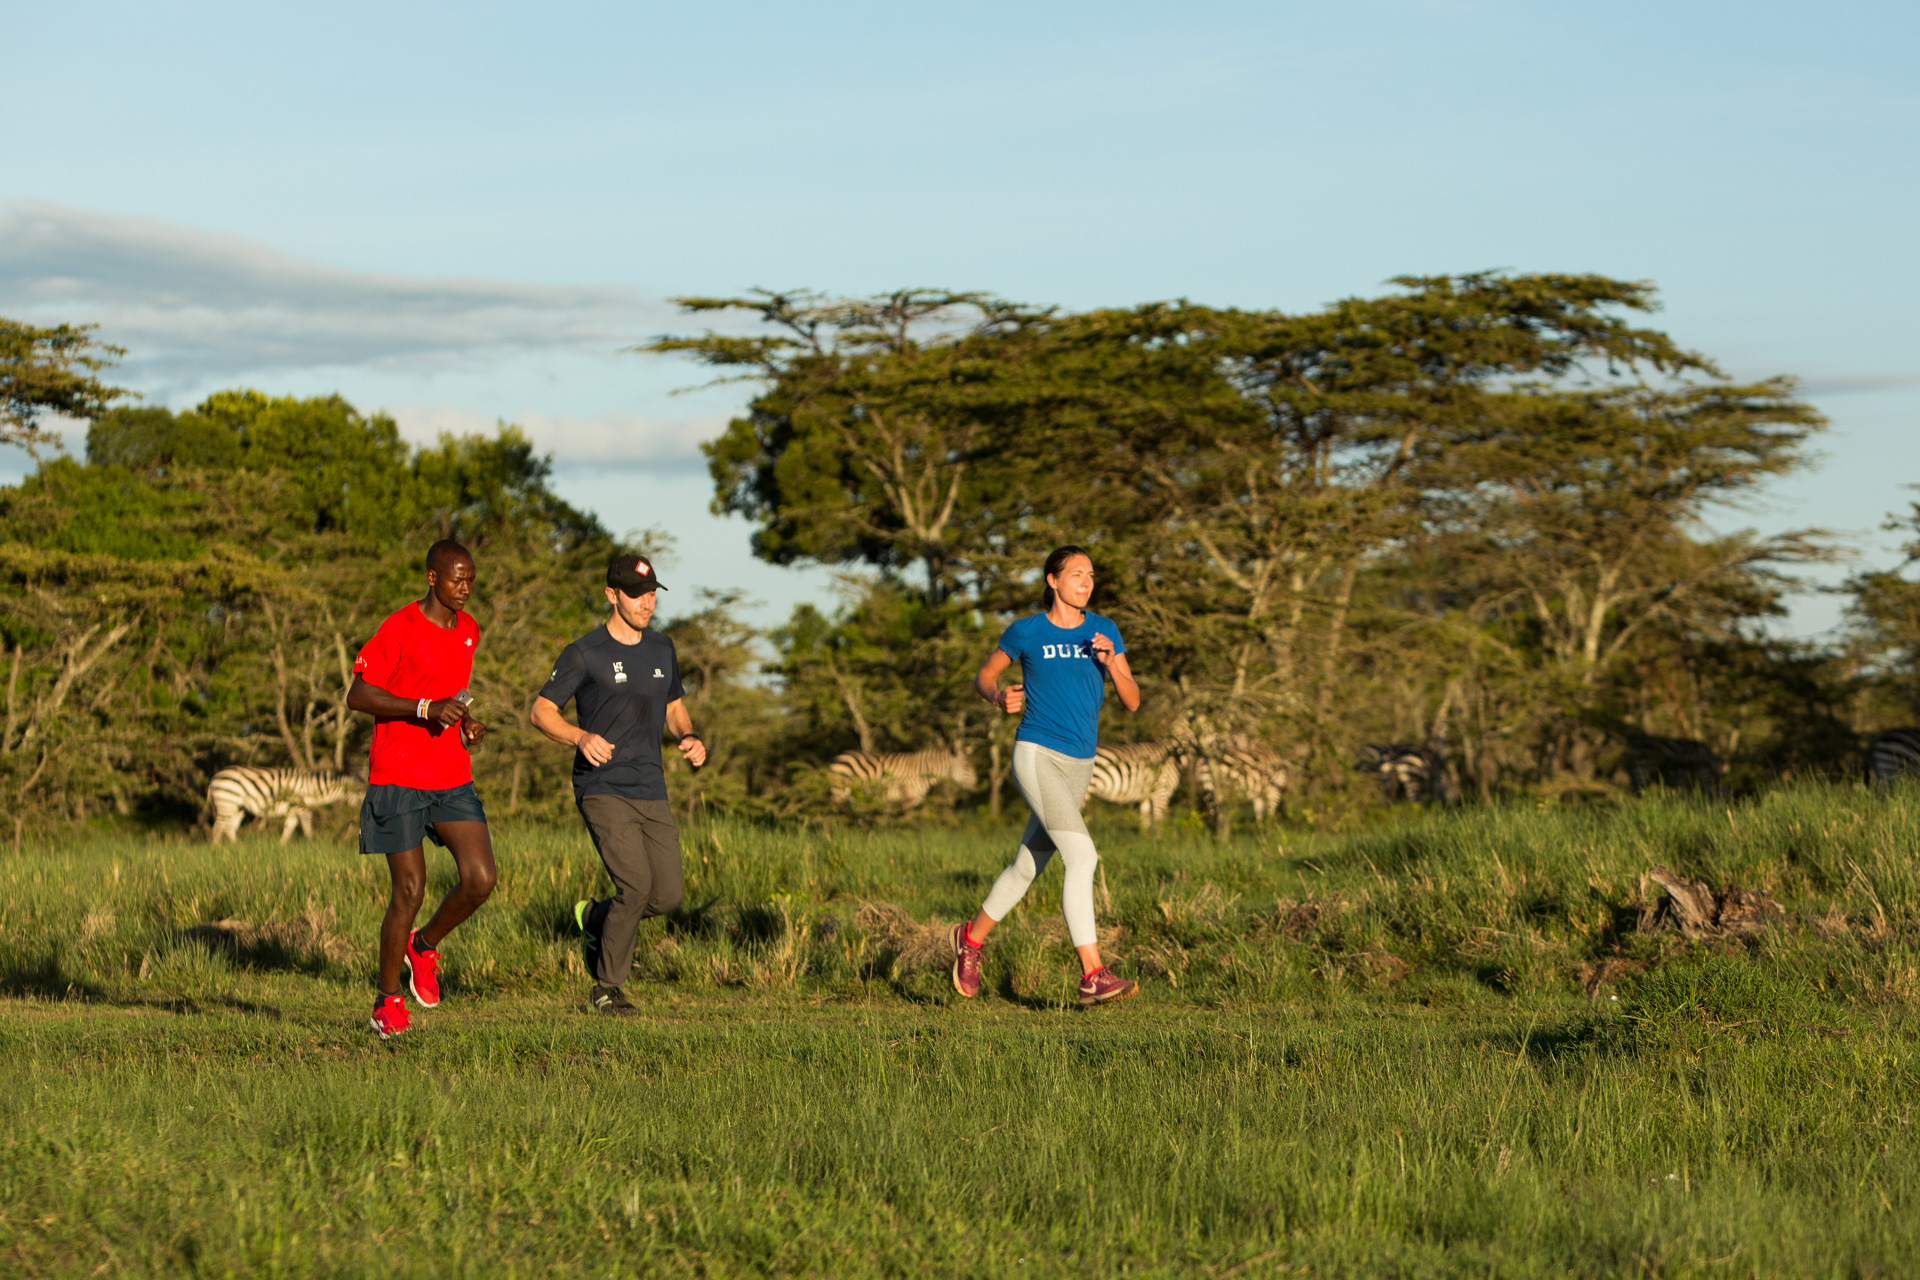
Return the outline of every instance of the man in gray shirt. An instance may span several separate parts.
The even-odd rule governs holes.
[[[566,646],[532,709],[531,722],[550,739],[575,748],[572,777],[578,806],[616,890],[609,900],[578,902],[575,915],[585,937],[585,953],[595,984],[588,996],[589,1011],[619,1016],[636,1012],[622,989],[632,965],[638,927],[645,918],[674,910],[683,898],[683,874],[678,834],[668,801],[661,752],[663,732],[671,734],[681,755],[697,768],[706,761],[706,746],[692,731],[672,640],[648,628],[660,585],[648,558],[622,553],[608,564],[606,595],[613,609],[607,623]],[[577,701],[578,725],[569,724],[560,712],[569,700]]]

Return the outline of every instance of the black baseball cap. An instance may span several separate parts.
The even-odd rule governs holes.
[[[612,557],[607,568],[606,584],[630,596],[636,596],[665,587],[657,579],[648,557],[622,553]]]

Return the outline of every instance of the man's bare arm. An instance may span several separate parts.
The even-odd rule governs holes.
[[[596,769],[611,759],[615,751],[615,745],[597,734],[589,732],[570,723],[563,716],[557,704],[543,695],[535,699],[530,717],[532,725],[550,739],[562,745],[577,748]]]
[[[705,763],[707,753],[704,742],[694,735],[691,717],[682,699],[676,699],[667,705],[664,719],[667,730],[673,735],[678,750],[696,769]],[[692,738],[691,746],[687,745],[688,738]]]
[[[356,675],[348,693],[347,702],[349,709],[384,718],[418,718],[419,700],[399,697],[367,682],[363,677]],[[466,716],[466,707],[451,697],[430,701],[425,720],[452,727]]]

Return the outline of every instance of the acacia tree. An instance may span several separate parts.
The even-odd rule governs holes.
[[[1404,555],[1429,518],[1432,498],[1447,488],[1453,452],[1480,433],[1521,376],[1567,379],[1590,365],[1678,372],[1708,367],[1656,331],[1631,326],[1609,310],[1650,310],[1648,287],[1591,276],[1480,276],[1400,278],[1401,294],[1343,302],[1303,316],[1158,307],[1063,320],[1137,351],[1159,374],[1128,387],[1134,403],[1089,434],[1084,463],[1132,496],[1127,504],[1100,504],[1130,524],[1130,560],[1140,581],[1126,605],[1182,677],[1183,703],[1213,723],[1246,728],[1264,720],[1295,741],[1337,747],[1336,700],[1349,683],[1351,621],[1364,569]]]
[[[1715,534],[1704,524],[1710,509],[1734,507],[1763,481],[1805,464],[1804,442],[1824,421],[1794,396],[1791,381],[1776,380],[1743,386],[1721,383],[1574,389],[1539,384],[1514,387],[1489,400],[1482,422],[1425,465],[1420,480],[1426,517],[1409,545],[1436,588],[1405,592],[1401,607],[1430,616],[1451,657],[1437,664],[1459,698],[1469,766],[1484,790],[1504,762],[1542,781],[1564,774],[1571,781],[1594,778],[1604,738],[1654,730],[1702,737],[1697,698],[1677,694],[1675,681],[1698,688],[1701,677],[1684,669],[1714,652],[1751,648],[1747,623],[1779,612],[1784,568],[1832,557],[1819,530],[1768,536]],[[1729,727],[1721,748],[1736,746],[1740,729]]]
[[[709,452],[720,508],[753,517],[764,558],[925,568],[924,600],[1004,612],[1026,605],[1038,551],[1066,539],[1093,546],[1103,574],[1101,604],[1152,650],[1150,732],[1177,726],[1197,741],[1252,730],[1308,754],[1320,783],[1341,775],[1357,732],[1463,738],[1490,786],[1512,759],[1607,703],[1609,673],[1650,645],[1733,637],[1739,622],[1775,609],[1780,568],[1823,554],[1812,535],[1713,537],[1699,517],[1799,463],[1801,443],[1821,423],[1784,382],[1729,386],[1707,359],[1636,320],[1655,307],[1650,286],[1598,276],[1481,274],[1398,278],[1396,292],[1303,315],[1219,310],[1181,302],[1070,315],[930,291],[850,303],[792,294],[688,302],[696,310],[748,309],[775,328],[771,336],[665,339],[647,349],[685,352],[763,380],[763,391]],[[847,737],[872,746],[882,735],[858,699],[890,684],[829,647],[790,652],[790,689],[808,683]]]
[[[1894,568],[1857,574],[1848,581],[1850,635],[1847,649],[1851,668],[1866,677],[1871,704],[1867,714],[1876,725],[1911,725],[1920,711],[1920,586],[1907,573],[1920,559],[1920,503],[1915,503],[1906,515],[1889,517],[1884,528],[1914,535],[1903,547],[1906,559]]]
[[[1819,531],[1807,530],[1763,538],[1748,534],[1716,536],[1703,529],[1708,507],[1745,498],[1762,481],[1804,465],[1803,444],[1825,419],[1796,397],[1790,379],[1741,386],[1715,385],[1665,390],[1644,387],[1574,394],[1523,392],[1506,399],[1480,435],[1450,465],[1458,476],[1451,496],[1465,508],[1449,515],[1491,558],[1491,585],[1512,590],[1528,609],[1549,660],[1588,686],[1646,627],[1662,621],[1707,627],[1772,607],[1751,595],[1755,574],[1774,566],[1825,558]]]
[[[742,514],[757,523],[755,554],[774,563],[868,564],[894,574],[917,566],[926,596],[937,605],[969,591],[977,597],[1000,570],[1006,547],[1033,508],[1022,473],[1003,452],[1005,442],[1043,410],[1045,397],[1009,372],[1008,352],[1045,325],[1047,314],[974,293],[907,289],[872,299],[826,299],[814,293],[757,293],[742,298],[678,298],[691,314],[746,312],[773,331],[744,337],[717,333],[660,339],[638,350],[684,354],[763,388],[718,439],[703,446],[716,487],[715,511]]]
[[[106,384],[93,376],[111,366],[126,350],[94,339],[95,325],[66,325],[38,327],[0,317],[0,443],[18,445],[37,458],[39,449],[58,441],[43,430],[42,416],[50,414],[79,419],[93,419],[132,393]]]

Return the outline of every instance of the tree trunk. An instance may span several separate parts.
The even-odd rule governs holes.
[[[275,640],[270,652],[274,679],[274,711],[275,723],[292,765],[303,768],[310,768],[313,762],[303,751],[291,727],[287,710],[291,683],[284,652],[282,625],[278,614],[270,600],[262,599],[262,608]]]
[[[348,735],[349,713],[346,701],[352,682],[352,663],[348,657],[343,636],[336,630],[333,635],[334,644],[342,681],[339,695],[335,706],[334,723],[334,763],[336,771],[344,772],[344,756]]]
[[[1323,726],[1329,714],[1336,684],[1337,662],[1352,594],[1357,578],[1360,557],[1356,555],[1349,558],[1343,569],[1328,623],[1327,643],[1322,668],[1320,687],[1317,693],[1315,721]]]
[[[86,652],[86,644],[100,629],[100,623],[90,627],[68,645],[61,672],[48,694],[35,705],[17,745],[24,746],[35,737],[43,725],[58,712],[73,687],[134,625],[130,622],[116,625],[90,652]]]
[[[4,734],[0,736],[0,754],[10,754],[14,745],[17,719],[16,704],[17,683],[23,647],[16,641],[11,657],[6,699],[6,717]]]
[[[875,750],[873,733],[861,710],[856,690],[829,657],[828,664],[859,739],[861,752],[872,754]]]

